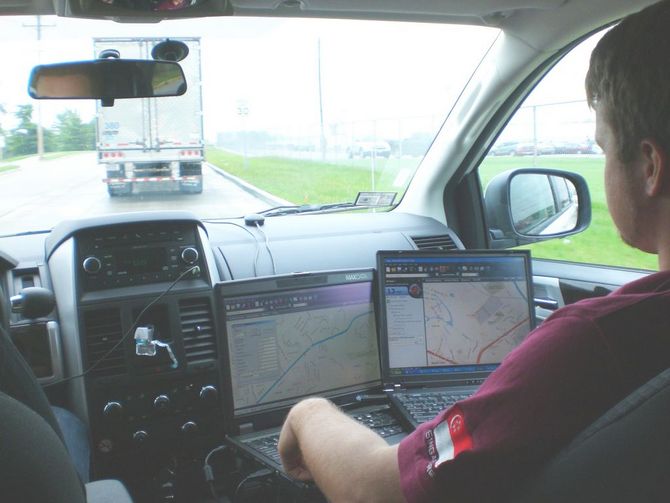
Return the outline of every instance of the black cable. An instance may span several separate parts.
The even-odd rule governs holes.
[[[273,255],[271,250],[269,246],[269,242],[267,234],[261,229],[260,222],[256,222],[256,227],[260,233],[261,233],[264,238],[265,242],[265,246],[269,254],[273,269],[273,274],[276,275],[277,273],[276,267]]]
[[[249,234],[253,239],[255,243],[256,247],[256,251],[254,260],[253,265],[254,276],[258,276],[257,269],[257,265],[260,253],[260,245],[255,235],[244,226],[233,222],[226,221],[206,220],[203,221],[209,224],[224,225],[231,225],[239,228],[243,230]]]
[[[83,377],[93,370],[95,367],[112,354],[118,347],[122,345],[135,328],[146,311],[160,300],[186,275],[200,266],[196,265],[184,271],[157,297],[144,307],[128,330],[116,344],[85,371],[79,374],[72,376],[50,383],[43,385],[43,387],[49,387],[78,378]]]
[[[220,497],[216,489],[214,473],[212,466],[210,464],[210,458],[215,454],[219,452],[225,452],[227,448],[227,445],[223,444],[213,449],[205,456],[203,468],[204,474],[205,479],[209,486],[211,494],[216,502],[229,503],[230,501],[226,496]]]
[[[236,488],[233,494],[233,498],[232,499],[233,503],[237,503],[237,497],[239,492],[244,485],[250,481],[255,479],[267,477],[273,473],[271,470],[264,468],[251,473],[244,477],[240,482]]]

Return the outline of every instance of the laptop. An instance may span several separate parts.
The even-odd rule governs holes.
[[[532,292],[532,277],[529,251],[457,251],[441,252],[407,250],[403,251],[379,251],[377,255],[379,303],[380,348],[383,386],[407,428],[415,428],[452,404],[470,396],[510,351],[516,347],[535,326]]]
[[[226,413],[227,419],[227,440],[238,452],[285,476],[276,448],[280,428],[290,407],[304,397],[317,396],[327,397],[345,409],[355,405],[348,413],[374,429],[393,444],[404,436],[400,423],[393,415],[388,400],[381,404],[363,404],[356,398],[381,389],[380,363],[374,304],[374,272],[371,268],[288,275],[226,282],[216,285],[216,293],[225,336],[224,376],[228,372]]]

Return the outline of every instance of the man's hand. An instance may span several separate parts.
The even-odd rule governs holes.
[[[353,503],[358,502],[373,503],[378,502],[391,503],[404,501],[400,485],[400,478],[397,457],[397,446],[389,446],[380,436],[343,413],[329,401],[321,398],[311,398],[299,402],[289,412],[281,432],[278,448],[284,468],[290,476],[303,481],[314,480],[329,501]]]
[[[293,429],[293,423],[295,418],[295,414],[291,415],[290,412],[282,428],[278,445],[278,449],[282,462],[282,464],[287,474],[296,479],[304,481],[312,480],[312,476],[304,464],[302,455],[296,434]]]

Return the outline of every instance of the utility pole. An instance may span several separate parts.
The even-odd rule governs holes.
[[[37,118],[36,122],[37,130],[37,142],[38,158],[42,160],[44,153],[44,141],[43,130],[41,122],[41,107],[40,102],[38,99],[36,103]],[[38,64],[40,61],[42,32],[42,28],[47,27],[53,27],[56,25],[43,25],[41,21],[41,16],[37,15],[36,18],[36,24],[32,25],[25,24],[22,26],[29,28],[36,28],[38,51]]]
[[[321,49],[320,38],[317,39],[318,65],[318,89],[319,103],[320,125],[320,144],[321,156],[322,160],[325,160],[326,152],[326,140],[324,126],[323,106],[322,91],[321,59]]]

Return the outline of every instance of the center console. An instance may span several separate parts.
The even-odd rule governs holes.
[[[93,477],[98,478],[121,478],[139,495],[143,489],[155,492],[156,488],[141,488],[149,479],[164,487],[166,501],[178,490],[175,478],[186,472],[183,467],[202,462],[202,454],[220,443],[223,435],[221,380],[218,364],[220,346],[217,336],[212,285],[217,279],[205,230],[197,220],[185,218],[135,221],[131,219],[103,225],[87,225],[56,237],[50,251],[52,270],[67,263],[60,248],[67,248],[73,262],[72,279],[76,300],[72,310],[75,314],[79,346],[66,348],[66,356],[71,359],[75,349],[79,356],[81,378],[74,379],[73,389],[81,389],[92,437]],[[152,340],[156,342],[154,356],[144,354],[136,348],[135,333],[139,330],[152,333]],[[76,366],[69,362],[67,375],[76,374]],[[68,307],[58,306],[62,321]],[[70,331],[66,321],[64,332]]]

